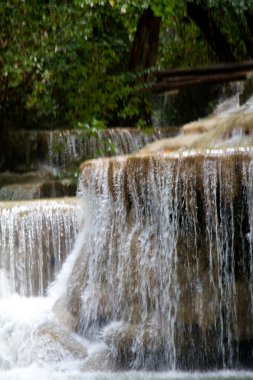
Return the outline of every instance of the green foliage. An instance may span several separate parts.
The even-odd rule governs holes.
[[[110,121],[113,117],[117,118],[117,111],[120,107],[120,117],[124,118],[137,112],[133,107],[129,106],[128,101],[133,92],[132,79],[128,71],[129,52],[139,14],[142,8],[133,2],[126,2],[119,7],[107,1],[83,1],[79,0],[64,2],[51,1],[37,3],[35,7],[33,1],[14,1],[8,0],[0,6],[0,22],[3,33],[1,39],[1,65],[3,69],[0,79],[1,112],[2,119],[11,120],[14,113],[20,116],[18,122],[22,120],[21,115],[25,115],[28,125],[39,120],[49,121],[46,126],[53,124],[74,126],[79,122],[92,123],[93,118]],[[128,17],[123,16],[127,8]]]
[[[253,58],[253,6],[253,0],[232,0],[228,1],[214,0],[188,0],[188,2],[199,3],[203,8],[207,9],[211,23],[214,22],[216,26],[221,32],[233,53],[234,59],[238,61],[248,60]]]
[[[106,135],[100,132],[105,132],[106,126],[105,122],[101,120],[96,120],[98,119],[94,118],[90,124],[85,122],[86,123],[78,122],[78,123],[76,127],[80,130],[85,131],[85,134],[90,137],[94,137],[98,141],[102,139],[104,148],[102,149],[98,149],[96,153],[97,158],[98,157],[109,156],[116,154],[115,146],[110,138],[105,136]]]
[[[186,0],[81,0],[58,1],[54,0],[35,2],[31,0],[5,0],[0,3],[0,120],[1,126],[39,127],[70,126],[84,125],[92,132],[100,128],[97,121],[103,121],[104,125],[112,124],[117,125],[119,119],[124,125],[129,119],[138,121],[141,106],[148,109],[147,97],[143,95],[143,88],[148,93],[151,83],[143,83],[142,76],[152,78],[152,70],[159,68],[173,68],[205,65],[217,61],[196,25],[188,18],[186,10]],[[148,6],[163,19],[158,60],[155,68],[149,68],[149,72],[129,72],[129,58],[139,17]],[[243,42],[242,31],[248,32],[245,13],[253,10],[253,0],[233,0],[229,1],[211,0],[194,0],[206,6],[217,22],[231,45],[238,59],[247,59],[248,53]],[[142,120],[139,125],[146,123]]]
[[[77,128],[82,130],[86,132],[89,136],[96,137],[98,137],[99,132],[104,131],[106,127],[105,123],[102,121],[94,118],[92,121],[92,123],[90,124],[86,122],[82,123],[83,122],[78,122],[77,124]]]
[[[230,6],[234,8],[237,13],[240,13],[249,8],[253,6],[253,1],[251,0],[232,0],[228,1],[212,0],[208,0],[208,5],[217,9],[221,9],[226,10],[228,6]]]
[[[180,68],[204,66],[215,62],[215,58],[206,42],[203,38],[199,29],[187,16],[185,1],[178,1],[176,5],[174,5],[173,14],[163,22],[163,28],[160,35],[159,58],[158,64],[160,68],[173,68],[177,69]]]

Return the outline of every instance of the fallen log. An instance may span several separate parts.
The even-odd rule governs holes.
[[[155,79],[154,84],[150,87],[152,92],[157,94],[172,90],[190,87],[197,85],[213,84],[222,83],[233,81],[238,81],[245,80],[248,76],[251,71],[253,74],[253,62],[243,62],[244,63],[218,65],[210,67],[190,69],[184,70],[185,69],[177,70],[168,70],[158,71],[154,73]]]

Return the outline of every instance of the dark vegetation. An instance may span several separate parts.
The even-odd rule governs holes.
[[[140,126],[149,124],[152,105],[151,90],[154,78],[154,71],[167,69],[199,67],[217,63],[238,62],[253,59],[253,0],[233,0],[148,0],[144,1],[126,0],[71,0],[67,1],[49,0],[38,1],[26,0],[6,0],[0,2],[0,128],[2,137],[8,128],[21,129],[75,127],[96,128],[96,125],[111,126]],[[0,146],[4,141],[4,137],[0,140]]]

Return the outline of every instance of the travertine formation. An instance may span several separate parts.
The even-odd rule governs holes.
[[[15,331],[20,331],[29,336],[34,347],[34,357],[30,346],[28,364],[35,362],[41,354],[44,360],[64,361],[68,358],[83,361],[83,368],[111,368],[180,369],[253,368],[252,352],[253,338],[253,115],[249,114],[232,114],[225,118],[208,119],[184,126],[180,136],[152,143],[135,154],[87,161],[81,167],[79,192],[82,197],[82,221],[76,244],[48,297],[42,301],[51,301],[33,327],[28,320],[25,329],[14,323],[16,312],[10,315]],[[0,297],[17,292],[22,295],[43,295],[47,286],[54,278],[66,254],[70,252],[77,228],[75,201],[65,199],[56,201],[38,201],[16,204],[3,202],[0,206],[0,240],[1,264],[0,279],[3,285],[9,283],[10,289],[2,287]],[[100,344],[105,348],[90,356],[73,331],[92,341]],[[4,332],[10,321],[3,312],[2,328]],[[9,346],[9,338],[5,333],[4,350]],[[15,337],[24,336],[15,333],[10,336],[16,342]],[[3,310],[9,310],[3,301]],[[17,352],[23,353],[18,344]]]
[[[87,215],[84,243],[75,262],[66,293],[66,304],[76,323],[76,330],[84,336],[94,339],[99,335],[105,341],[115,365],[121,368],[172,368],[192,369],[235,368],[252,368],[253,323],[253,176],[252,115],[237,116],[233,115],[226,119],[196,123],[183,127],[183,142],[190,131],[197,136],[185,145],[173,146],[181,137],[153,144],[134,155],[89,161],[83,164],[81,170],[82,193]]]

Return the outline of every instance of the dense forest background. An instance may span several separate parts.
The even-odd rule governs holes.
[[[0,2],[0,127],[1,134],[9,128],[28,128],[83,127],[89,130],[111,126],[129,125],[142,126],[150,123],[150,109],[152,105],[152,95],[151,91],[154,71],[162,69],[187,68],[225,62],[238,62],[253,59],[253,0],[151,0],[147,1],[121,0],[71,0],[67,1],[51,0],[36,1],[28,0],[6,0]]]

